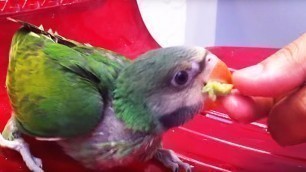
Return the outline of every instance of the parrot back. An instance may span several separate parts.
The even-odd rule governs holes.
[[[46,138],[55,137],[71,137],[81,135],[89,132],[95,128],[103,118],[103,114],[104,108],[110,98],[110,93],[113,88],[113,83],[119,72],[127,61],[123,57],[104,49],[96,48],[65,39],[60,36],[55,36],[27,23],[23,23],[24,27],[19,30],[14,36],[11,47],[10,54],[10,61],[7,76],[7,88],[14,114],[15,119],[20,130],[27,134],[38,137]]]

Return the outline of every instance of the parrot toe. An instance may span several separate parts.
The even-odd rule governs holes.
[[[33,159],[35,163],[38,167],[42,168],[42,160],[40,158],[34,157],[33,158]]]
[[[43,172],[41,159],[35,157],[31,155],[28,145],[24,140],[20,138],[12,140],[8,140],[4,139],[2,135],[0,133],[0,146],[3,147],[14,150],[20,153],[21,156],[29,169],[34,172]]]
[[[169,168],[174,172],[178,172],[180,167],[183,168],[185,172],[191,172],[193,167],[193,166],[189,164],[184,162],[178,158],[174,151],[166,149],[158,149],[157,153],[155,154],[155,158],[161,162],[164,165],[168,168]]]

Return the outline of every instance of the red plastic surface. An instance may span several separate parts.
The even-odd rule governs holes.
[[[45,29],[51,28],[58,31],[62,35],[71,39],[110,49],[132,58],[148,50],[159,47],[148,32],[142,20],[135,0],[36,0],[10,1],[0,1],[0,127],[1,131],[10,116],[11,110],[5,88],[5,77],[7,68],[9,47],[12,36],[19,26],[6,20],[6,16],[12,16],[38,25],[42,23]],[[274,142],[266,131],[264,120],[250,125],[244,125],[233,123],[221,109],[216,110],[197,115],[194,119],[182,127],[172,130],[165,134],[163,141],[165,147],[173,149],[183,158],[195,166],[194,171],[306,171],[306,144],[283,148],[279,146]],[[56,144],[48,142],[43,142],[27,139],[30,143],[31,150],[35,156],[42,158],[45,171],[86,171],[86,169],[64,154]],[[230,67],[237,69],[254,64],[273,53],[276,49],[224,47],[213,47],[209,49],[227,63]],[[17,153],[6,149],[0,148],[0,171],[27,171],[26,167]],[[158,162],[152,161],[147,163],[136,163],[132,166],[113,170],[118,171],[166,171]]]

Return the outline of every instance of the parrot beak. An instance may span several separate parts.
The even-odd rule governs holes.
[[[208,73],[206,80],[206,84],[203,88],[202,91],[203,93],[207,93],[208,97],[209,98],[205,101],[204,110],[213,109],[219,104],[218,99],[218,97],[224,96],[230,93],[233,87],[232,82],[232,75],[227,65],[216,56],[212,53],[208,53],[206,57],[206,61],[207,65],[206,65],[208,69],[206,69]]]
[[[208,78],[208,81],[218,81],[222,83],[231,84],[232,84],[232,75],[227,66],[224,62],[217,58],[217,62],[216,63],[211,71],[211,72]]]
[[[218,82],[228,84],[232,84],[232,75],[227,65],[222,61],[215,55],[209,52],[206,54],[205,61],[205,71],[204,71],[206,74],[205,79],[204,77],[206,83],[213,82]]]

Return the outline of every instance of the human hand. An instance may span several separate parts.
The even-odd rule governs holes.
[[[269,57],[265,60],[258,64],[244,69],[239,70],[233,73],[233,83],[237,90],[230,95],[223,98],[222,103],[225,108],[228,112],[231,118],[239,122],[248,123],[268,115],[268,129],[274,139],[281,145],[291,145],[306,142],[306,89],[305,85],[306,77],[306,33],[296,40]]]

